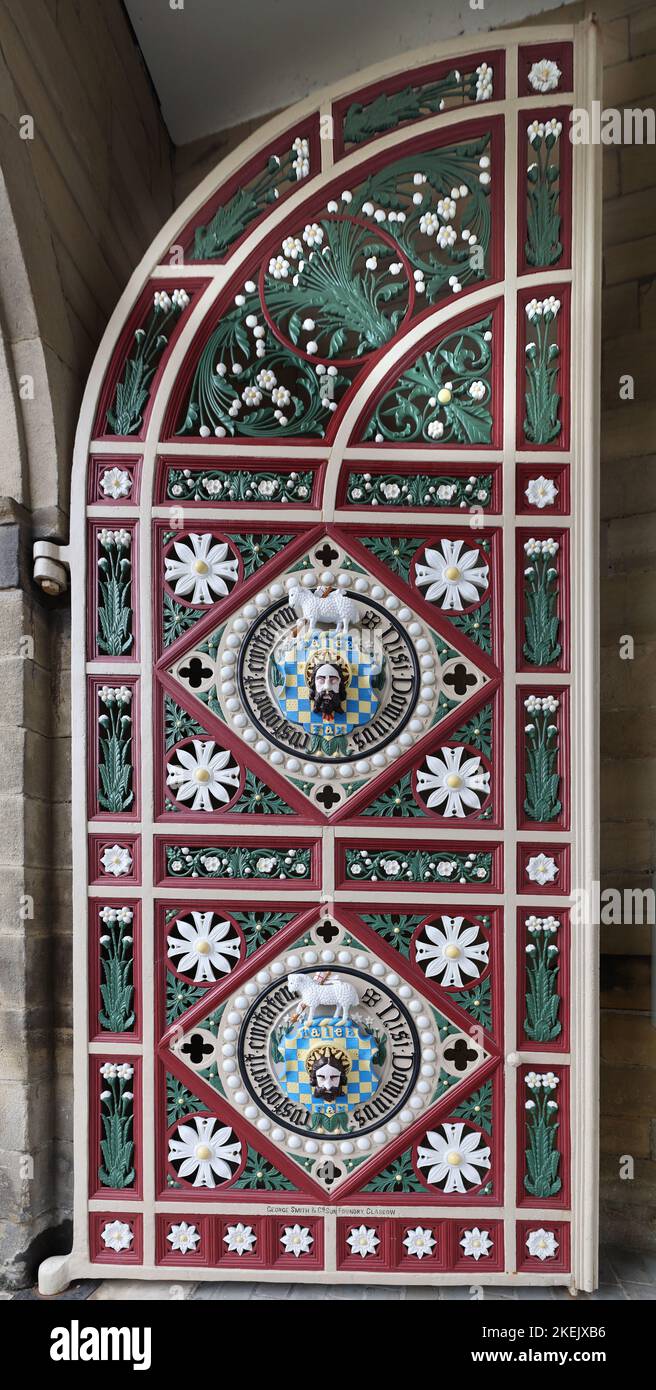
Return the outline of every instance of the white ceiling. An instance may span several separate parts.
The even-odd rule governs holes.
[[[557,7],[561,0],[485,0],[484,8],[470,9],[469,0],[431,2],[424,0],[124,0],[161,104],[164,117],[174,144],[183,144],[292,104],[315,89],[393,55],[460,34],[521,22],[525,18]]]

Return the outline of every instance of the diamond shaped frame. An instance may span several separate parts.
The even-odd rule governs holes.
[[[165,652],[156,665],[162,688],[201,722],[208,732],[310,822],[322,824],[352,820],[384,787],[414,768],[424,755],[433,750],[436,738],[445,743],[459,725],[496,694],[502,681],[496,664],[465,635],[458,632],[443,614],[378,561],[358,540],[354,532],[334,525],[320,524],[297,536],[280,556],[275,556],[218,605],[213,605],[195,625]],[[436,723],[428,724],[423,733],[405,749],[397,749],[391,766],[360,780],[353,794],[326,811],[297,788],[292,780],[252,749],[232,726],[215,715],[175,674],[176,667],[213,633],[264,592],[267,584],[279,585],[280,578],[330,540],[340,547],[361,571],[409,608],[434,636],[459,655],[478,676],[477,688]]]
[[[304,910],[249,957],[240,962],[225,981],[216,983],[205,990],[203,997],[166,1029],[158,1044],[158,1054],[167,1069],[196,1094],[212,1112],[218,1108],[251,1145],[259,1150],[295,1184],[294,1201],[304,1195],[323,1202],[341,1203],[355,1193],[384,1166],[417,1141],[427,1129],[440,1123],[472,1090],[482,1086],[498,1069],[501,1058],[500,1045],[485,1032],[482,1058],[471,1070],[404,1128],[398,1136],[383,1144],[333,1191],[327,1191],[308,1174],[302,1174],[296,1161],[253,1124],[221,1094],[181,1058],[177,1049],[184,1036],[237,993],[316,925],[323,913],[315,905]],[[429,1005],[464,1031],[473,1029],[470,1016],[435,986],[429,993],[424,988],[424,977],[410,961],[400,956],[359,918],[335,905],[330,914],[336,925],[350,933],[357,930],[357,941]],[[181,1195],[188,1202],[188,1192]],[[251,1201],[255,1194],[246,1193]]]

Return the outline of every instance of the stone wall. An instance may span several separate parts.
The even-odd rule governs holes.
[[[619,888],[653,887],[656,861],[656,741],[653,730],[656,663],[656,146],[629,145],[605,151],[603,244],[604,253],[601,454],[602,562],[601,758],[602,884]],[[656,1245],[656,1036],[653,1009],[649,926],[609,926],[602,931],[602,1076],[601,1180],[603,1232],[636,1245]],[[600,14],[604,39],[604,102],[608,107],[656,106],[656,6],[603,0],[594,7]],[[631,635],[636,645],[633,660],[619,659],[620,636]],[[621,400],[619,378],[627,373],[634,378],[634,400]],[[634,1166],[625,1178],[620,1175],[622,1155],[632,1156]]]
[[[66,600],[42,601],[30,578],[32,538],[67,539],[72,443],[85,380],[109,315],[135,266],[173,207],[172,151],[152,86],[119,0],[4,0],[0,5],[0,635],[2,779],[0,789],[0,1266],[8,1282],[19,1285],[41,1256],[71,1246],[67,1226],[72,1184],[72,1074],[71,1042],[69,608]]]

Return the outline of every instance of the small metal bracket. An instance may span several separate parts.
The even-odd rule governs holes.
[[[47,541],[36,541],[33,545],[33,579],[44,592],[51,596],[58,596],[66,592],[69,583],[70,567],[70,547]]]

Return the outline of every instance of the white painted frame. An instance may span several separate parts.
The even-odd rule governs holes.
[[[128,1202],[130,1210],[144,1214],[144,1257],[142,1266],[108,1266],[89,1260],[88,1210],[122,1211],[127,1205],[118,1197],[88,1202],[88,1054],[115,1048],[88,1041],[87,896],[104,896],[105,888],[87,888],[87,672],[110,674],[112,661],[87,662],[85,647],[87,587],[86,517],[112,514],[111,504],[86,507],[88,455],[143,453],[141,506],[121,505],[115,518],[148,517],[160,427],[169,393],[190,341],[224,285],[266,232],[289,218],[319,181],[312,175],[245,238],[238,251],[222,265],[198,264],[174,267],[176,282],[201,275],[212,283],[192,307],[166,365],[143,442],[114,440],[90,445],[100,388],[122,327],[148,280],[171,279],[171,268],[159,264],[188,221],[227,178],[256,152],[315,112],[329,113],[332,101],[384,76],[449,57],[501,46],[507,53],[506,100],[485,102],[485,115],[507,112],[506,145],[516,140],[516,112],[551,98],[516,96],[516,46],[574,40],[574,105],[586,108],[600,93],[599,41],[595,23],[515,29],[455,40],[383,63],[317,94],[265,124],[209,175],[168,221],[133,274],[106,329],[87,384],[76,437],[73,471],[71,537],[72,603],[72,683],[75,1161],[74,1236],[71,1254],[46,1260],[39,1273],[42,1293],[61,1291],[71,1279],[113,1277],[185,1281],[245,1278],[240,1270],[156,1266],[152,1071],[147,1062],[154,1056],[152,960],[146,951],[153,898],[152,764],[142,764],[142,889],[116,887],[126,899],[141,897],[143,904],[142,1043],[126,1042],[115,1049],[123,1058],[143,1054],[143,1127],[144,1200]],[[591,1291],[597,1283],[598,1024],[597,928],[591,920],[572,931],[571,1055],[514,1053],[505,1066],[505,1203],[489,1215],[506,1220],[506,1273],[476,1275],[487,1284],[568,1285]],[[572,649],[578,658],[572,676],[572,832],[557,837],[572,844],[572,885],[585,887],[598,878],[598,754],[597,750],[598,608],[597,484],[600,315],[600,149],[578,146],[573,158],[572,271],[551,269],[521,276],[521,286],[572,281],[572,432],[570,453],[557,458],[572,461],[571,563],[572,569]],[[572,1077],[572,1274],[513,1273],[509,1229],[515,1217],[515,1067],[523,1061],[546,1065],[570,1060]],[[505,292],[505,342],[514,354],[516,186],[509,178],[506,189],[506,281],[466,294],[468,309]],[[503,514],[493,524],[515,525],[513,460],[527,457],[516,453],[513,371],[505,372],[505,439],[500,452],[479,454],[480,461],[505,458]],[[326,483],[324,519],[339,518],[334,508],[336,478],[348,435],[362,402],[362,387],[352,402],[333,447],[307,446],[304,457],[332,455]],[[489,903],[504,902],[507,912],[505,1014],[507,1037],[515,1036],[515,889],[514,874],[505,895],[489,895]],[[505,837],[511,837],[515,803],[514,708],[506,701]],[[152,644],[150,603],[140,603],[140,662],[121,663],[120,674],[149,675]],[[312,1282],[390,1284],[392,1275],[371,1273],[364,1262],[363,1273],[318,1271],[304,1276]],[[474,113],[474,108],[457,109],[403,128],[403,139],[434,127],[442,132]],[[394,132],[355,150],[339,163],[345,173],[396,141]],[[150,525],[141,526],[139,593],[150,594]],[[514,550],[505,545],[504,592],[508,615],[514,614]],[[142,748],[152,724],[150,680],[141,681]],[[505,624],[506,684],[515,668],[515,621]],[[433,323],[446,324],[463,306],[456,301],[440,308],[421,325],[421,336]],[[472,1271],[432,1276],[433,1283],[471,1284]],[[548,1208],[521,1211],[522,1220],[568,1219]],[[569,678],[523,674],[513,680],[547,686]],[[322,180],[332,173],[332,143],[322,139]],[[257,1271],[262,1282],[289,1281],[290,1271]],[[285,895],[301,904],[320,897],[308,890],[291,890]],[[449,1207],[448,1218],[472,1217],[472,1208]],[[276,460],[281,446],[262,444],[259,454]],[[121,838],[116,822],[93,822],[93,831],[113,830]],[[325,1214],[327,1251],[337,1211]],[[227,1203],[203,1201],[203,1213],[225,1210]],[[433,901],[420,891],[404,897],[409,904]],[[189,444],[166,444],[167,456],[190,449]],[[435,1207],[412,1207],[413,1216],[436,1215]],[[281,520],[281,511],[258,512],[258,520]],[[426,1283],[426,1276],[403,1273],[403,1283]],[[403,455],[418,461],[430,453],[423,447]],[[241,513],[238,507],[220,513],[226,523]],[[156,890],[160,899],[177,896],[177,889]],[[179,1211],[179,1207],[159,1201],[157,1211]],[[544,910],[564,902],[543,896]],[[285,825],[267,827],[268,834],[285,834]],[[573,95],[557,91],[550,100],[561,102]],[[252,891],[253,900],[267,898],[266,888]],[[263,1209],[243,1203],[243,1216]],[[194,456],[202,456],[205,444],[194,442]],[[445,463],[459,454],[440,449]],[[475,839],[502,837],[480,830]],[[197,519],[217,513],[195,509]],[[349,507],[349,521],[364,517]],[[334,831],[327,829],[323,840],[330,845]],[[230,890],[211,889],[219,900]],[[433,833],[414,829],[414,839]],[[242,822],[240,831],[259,833]]]

